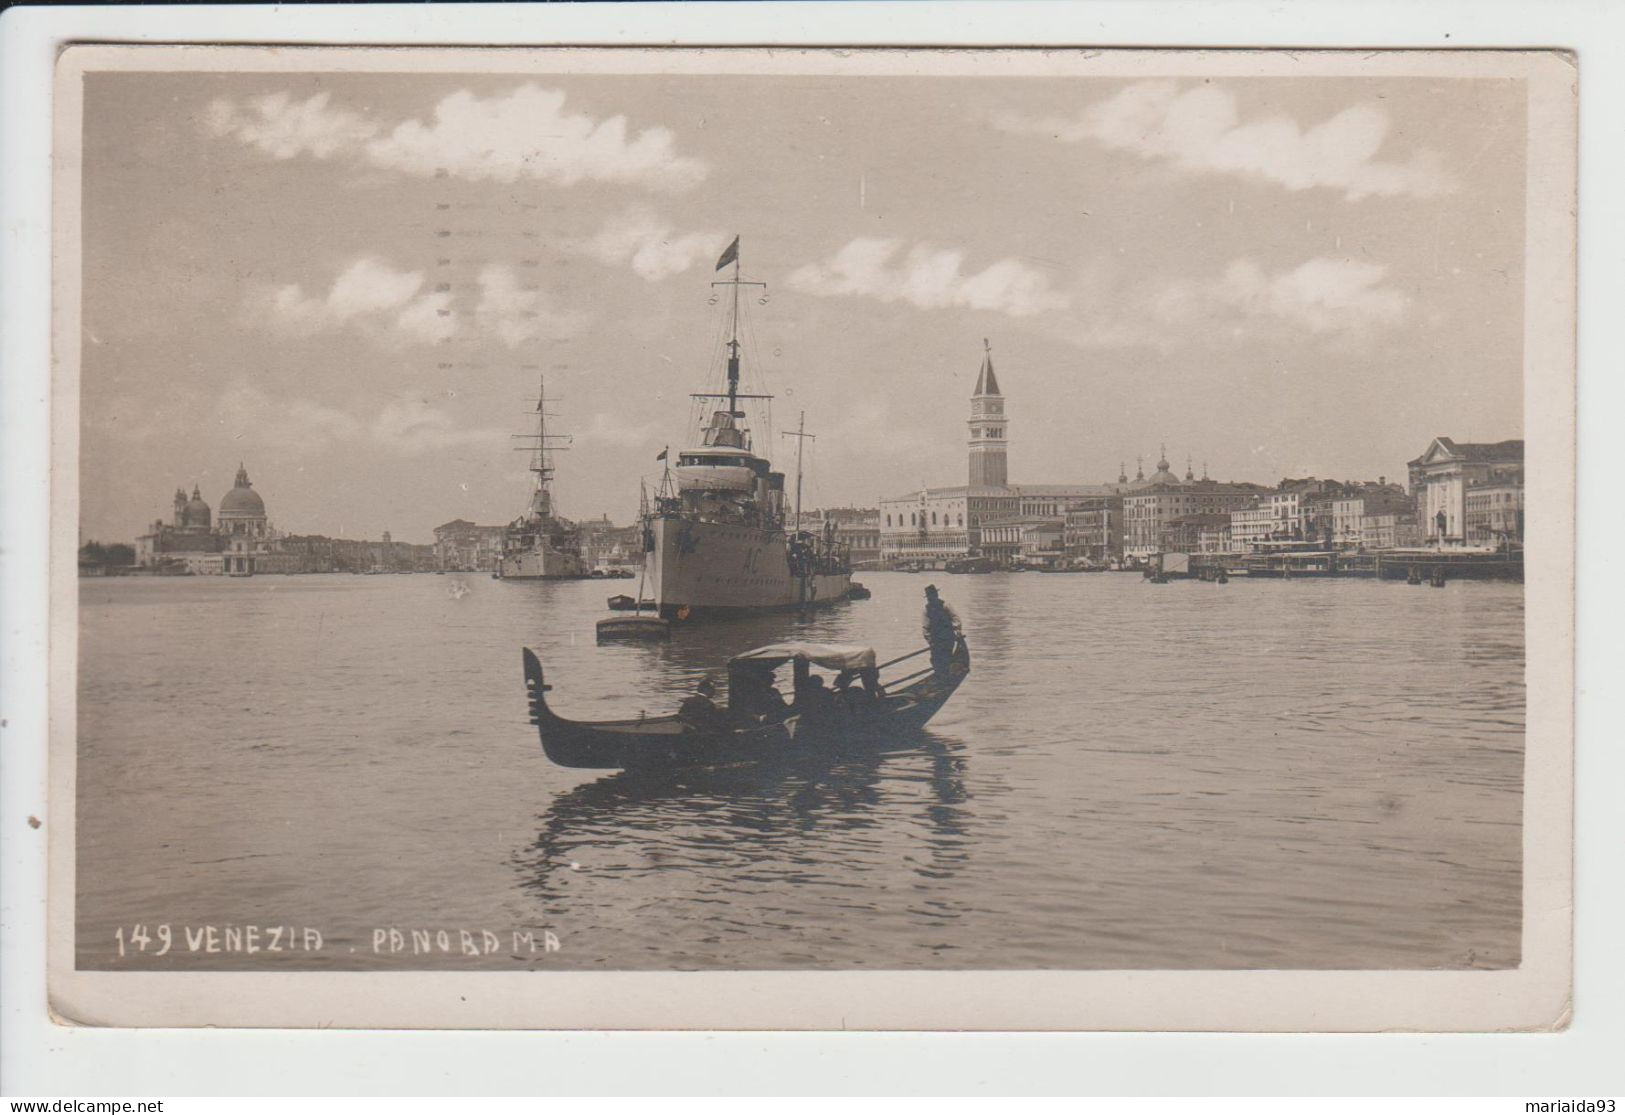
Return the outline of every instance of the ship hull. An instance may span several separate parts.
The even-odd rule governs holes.
[[[796,575],[791,572],[787,539],[783,533],[748,526],[659,517],[650,523],[652,548],[646,555],[646,578],[662,618],[699,618],[704,616],[828,606],[848,599],[850,571]]]
[[[506,553],[501,557],[497,571],[498,578],[504,580],[529,580],[580,579],[590,575],[580,557],[543,544],[524,550]]]

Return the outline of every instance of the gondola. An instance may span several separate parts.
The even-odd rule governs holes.
[[[940,669],[928,665],[886,683],[878,672],[929,653],[929,647],[877,666],[872,648],[794,642],[773,644],[736,657],[729,662],[729,703],[702,716],[681,714],[610,721],[575,721],[558,716],[549,706],[541,661],[529,647],[522,652],[532,723],[537,727],[545,755],[558,766],[604,770],[727,765],[780,759],[799,754],[876,746],[924,726],[949,699],[971,670],[968,648],[961,637]],[[784,706],[772,684],[773,673],[788,662],[794,666],[800,693],[806,686],[813,665],[865,679],[867,687],[824,693],[797,706]]]

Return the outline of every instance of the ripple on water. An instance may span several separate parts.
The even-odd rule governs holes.
[[[607,592],[601,583],[511,585],[473,577],[455,598],[441,577],[130,580],[85,587],[81,594],[80,795],[79,960],[86,966],[115,966],[113,929],[138,922],[317,925],[337,946],[279,966],[368,967],[372,927],[551,928],[564,944],[547,968],[1410,968],[1507,966],[1518,963],[1524,695],[1521,587],[1463,583],[1426,595],[1375,582],[1145,586],[1135,577],[953,576],[937,582],[965,622],[975,672],[925,735],[876,755],[811,766],[645,778],[566,771],[546,763],[527,724],[517,649],[528,644],[543,654],[560,711],[585,719],[667,709],[733,652],[786,636],[872,643],[886,657],[917,647],[921,577],[865,575],[875,598],[800,620],[772,616],[682,630],[671,645],[595,647],[590,634]],[[425,967],[542,966],[506,950],[494,957],[432,956],[409,962]]]

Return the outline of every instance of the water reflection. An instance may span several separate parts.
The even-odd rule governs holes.
[[[949,880],[964,861],[971,826],[963,744],[922,733],[884,748],[737,767],[670,772],[618,772],[561,793],[543,815],[535,841],[514,855],[521,887],[544,901],[551,916],[569,915],[575,874],[588,866],[600,879],[606,872],[628,880],[681,867],[703,877],[722,871],[822,868],[872,855],[874,845],[911,830],[919,832],[917,847],[897,849],[913,856],[919,875]]]

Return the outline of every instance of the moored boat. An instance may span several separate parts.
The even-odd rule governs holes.
[[[576,525],[556,514],[551,488],[554,472],[552,455],[557,441],[568,441],[568,435],[547,434],[544,385],[539,387],[536,409],[537,423],[536,433],[516,436],[530,440],[530,445],[521,447],[531,451],[530,470],[534,477],[531,499],[525,514],[509,525],[505,532],[502,550],[494,576],[501,580],[580,579],[591,575],[583,556],[580,532]]]
[[[670,622],[652,614],[635,614],[609,617],[596,622],[596,636],[599,641],[644,640],[670,641]]]
[[[668,451],[659,455],[668,465],[653,507],[643,518],[644,564],[653,597],[661,617],[693,619],[720,614],[827,606],[848,599],[850,564],[848,548],[834,540],[833,532],[800,530],[799,449],[796,507],[787,505],[785,477],[755,445],[741,401],[765,402],[772,396],[741,391],[740,290],[765,284],[741,279],[737,237],[718,263],[718,271],[732,263],[732,279],[712,284],[729,288],[730,309],[724,390],[693,395],[708,410],[697,445],[680,451],[673,468]],[[805,430],[794,431],[805,441]]]
[[[926,666],[885,682],[879,672],[929,653],[929,647],[876,666],[872,648],[793,642],[774,644],[734,657],[729,664],[728,704],[718,707],[707,700],[672,715],[592,722],[571,720],[558,715],[549,705],[541,661],[529,647],[522,652],[531,717],[546,756],[556,764],[573,768],[614,769],[731,765],[883,744],[903,733],[920,729],[939,711],[970,672],[970,655],[962,637],[940,666]],[[772,682],[777,668],[791,663],[797,680],[797,699],[787,707]],[[810,672],[814,666],[841,672],[834,692],[825,689]]]

